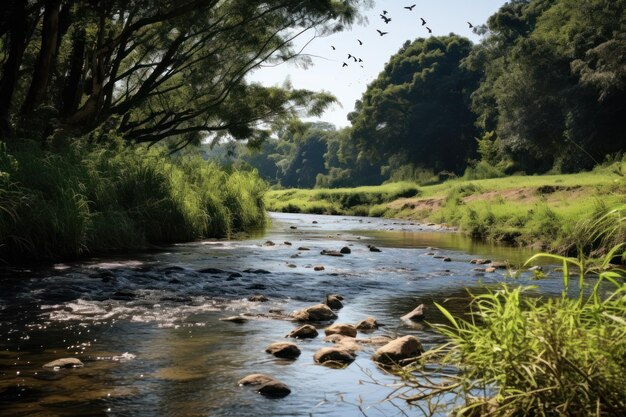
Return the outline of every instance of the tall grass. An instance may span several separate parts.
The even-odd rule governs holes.
[[[24,141],[8,149],[4,145],[0,150],[0,258],[6,262],[50,260],[72,258],[85,254],[144,247],[148,244],[185,241],[208,237],[227,237],[234,233],[260,227],[265,223],[263,196],[266,185],[253,173],[228,172],[197,157],[169,157],[164,149],[113,143],[106,147],[84,146],[77,142],[58,151],[45,150],[37,143]]]
[[[498,289],[472,296],[470,319],[455,317],[442,306],[436,305],[448,319],[449,325],[435,325],[436,330],[448,339],[448,343],[427,353],[425,361],[431,360],[439,365],[424,366],[415,374],[405,373],[413,392],[404,398],[413,403],[426,402],[430,405],[423,408],[433,410],[432,404],[437,404],[437,412],[451,412],[459,416],[626,416],[626,297],[626,270],[610,269],[610,262],[616,255],[626,256],[622,243],[614,247],[605,257],[598,260],[583,257],[569,258],[546,254],[535,255],[528,264],[542,257],[563,263],[563,292],[559,298],[539,298],[532,295],[532,287],[511,287],[504,285]],[[458,376],[449,376],[450,368],[459,370]],[[570,282],[570,271],[579,279]]]

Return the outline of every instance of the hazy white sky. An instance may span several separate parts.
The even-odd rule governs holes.
[[[373,8],[365,12],[368,21],[362,25],[356,24],[350,29],[334,35],[312,39],[303,53],[310,55],[314,64],[306,70],[289,63],[273,67],[261,69],[251,75],[250,80],[260,82],[266,85],[282,84],[286,79],[290,80],[294,87],[317,91],[324,90],[330,92],[338,98],[340,105],[334,105],[320,118],[341,127],[349,125],[346,115],[353,110],[355,101],[360,98],[367,86],[383,69],[390,57],[398,51],[405,41],[429,36],[428,31],[421,24],[420,17],[424,18],[434,35],[448,35],[452,32],[469,38],[475,43],[481,39],[470,30],[466,21],[476,25],[485,23],[488,17],[498,10],[506,1],[499,0],[377,0]],[[305,34],[297,41],[297,45],[303,45],[310,41],[314,34]],[[387,24],[378,16],[386,9],[392,20]],[[363,63],[354,63],[353,59],[348,59],[348,53],[362,59]],[[402,8],[416,4],[412,12]],[[389,33],[382,37],[377,33],[376,29]],[[361,47],[356,39],[364,42]],[[344,62],[350,66],[342,67]],[[332,50],[331,45],[335,46],[336,50]]]

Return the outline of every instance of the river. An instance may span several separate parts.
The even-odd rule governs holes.
[[[337,323],[354,323],[371,315],[385,326],[369,336],[414,334],[428,348],[443,341],[427,325],[406,323],[398,318],[421,303],[426,303],[429,322],[445,322],[432,303],[442,302],[455,313],[467,311],[467,288],[476,290],[506,280],[502,271],[489,274],[475,271],[469,260],[478,257],[519,264],[532,253],[525,250],[479,243],[457,233],[403,221],[339,216],[272,214],[272,226],[261,236],[239,241],[204,241],[170,246],[162,251],[2,272],[0,300],[0,416],[312,416],[393,416],[413,413],[402,401],[385,401],[398,379],[377,369],[371,361],[372,347],[358,352],[356,361],[341,370],[313,364],[314,351],[326,345],[321,337],[297,342],[303,354],[295,361],[278,359],[264,352],[265,345],[280,340],[296,326],[293,322],[263,317],[270,309],[288,312],[321,302],[327,293],[340,293],[345,299]],[[283,399],[269,399],[235,383],[249,373],[267,373],[287,384],[293,392]],[[541,292],[558,294],[561,279],[556,273],[541,281],[530,281],[530,273],[523,273],[516,282],[538,284]],[[42,368],[43,363],[63,357],[78,357],[85,367],[55,371]],[[337,250],[347,245],[353,252],[343,257],[321,256],[320,250]],[[251,319],[243,324],[220,321],[221,317],[249,313]],[[262,303],[246,301],[253,294],[264,294],[270,301]],[[369,252],[368,244],[379,246],[381,253]],[[313,265],[324,265],[324,271],[314,271]],[[447,262],[431,253],[450,258]],[[198,272],[209,267],[215,271]]]

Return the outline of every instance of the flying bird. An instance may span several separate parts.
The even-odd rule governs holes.
[[[381,11],[383,12],[383,15],[387,15],[388,12],[385,10]]]
[[[354,62],[357,62],[357,58],[353,56],[352,58],[354,59]]]
[[[420,18],[422,22],[422,26],[426,25],[426,21],[422,18]]]
[[[331,45],[331,48],[334,50],[336,50],[335,46]]]
[[[348,65],[348,63],[347,65],[344,61],[342,67],[347,67]]]
[[[392,20],[391,18],[387,18],[386,16],[381,15],[381,17],[385,22],[387,24]]]
[[[428,30],[429,34],[433,33],[432,32],[432,30],[428,27],[425,28]]]
[[[352,57],[352,56],[349,52],[348,54],[348,59],[351,59]]]
[[[384,36],[385,35],[389,33],[387,32],[383,32],[377,29],[376,29],[380,36]]]
[[[471,30],[474,26],[469,22],[467,22],[469,26],[469,27]]]
[[[359,57],[358,62],[362,62],[364,61],[360,58]]]
[[[363,42],[359,39],[356,40],[359,42],[359,45],[363,45]]]
[[[404,8],[410,11],[414,10],[412,9],[417,5],[415,4],[411,5],[413,6],[404,6]]]

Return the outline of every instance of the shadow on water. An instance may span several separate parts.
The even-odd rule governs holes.
[[[504,271],[488,274],[468,262],[475,256],[518,263],[531,254],[527,251],[478,243],[458,234],[409,222],[340,216],[272,214],[272,228],[264,236],[235,241],[206,241],[170,246],[163,251],[59,265],[52,268],[9,273],[0,296],[0,415],[122,416],[354,416],[365,410],[368,416],[400,415],[394,404],[384,401],[392,388],[380,387],[397,381],[375,367],[370,358],[375,348],[365,345],[353,364],[340,371],[313,364],[314,351],[327,345],[321,337],[297,342],[303,354],[295,361],[277,359],[263,351],[267,344],[283,340],[296,324],[279,315],[322,301],[327,293],[339,293],[345,296],[345,306],[338,314],[338,322],[352,323],[372,315],[385,326],[371,335],[359,333],[359,337],[414,334],[428,347],[443,341],[424,323],[406,323],[398,318],[422,303],[427,304],[427,320],[436,323],[446,320],[431,304],[442,302],[454,313],[468,312],[468,288],[474,292],[507,279]],[[274,376],[289,385],[293,393],[280,400],[265,398],[235,383],[246,374],[261,372]],[[84,368],[53,370],[41,368],[44,363],[63,357],[79,357],[85,364]],[[547,271],[548,278],[539,284],[541,293],[558,294],[561,279]],[[337,250],[345,246],[352,252],[344,257],[320,256],[321,250]],[[243,324],[224,322],[219,318],[245,313],[249,320]],[[253,294],[264,294],[270,301],[261,303],[246,300]],[[534,283],[526,272],[515,282]],[[371,243],[382,249],[379,253],[369,252]],[[324,266],[324,271],[315,271],[313,266]]]

